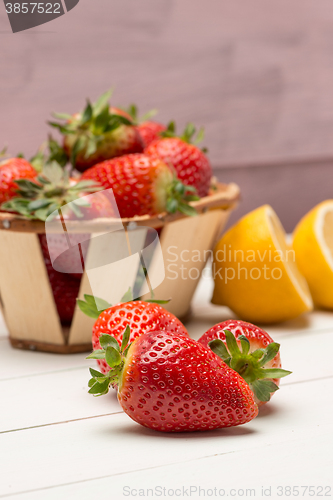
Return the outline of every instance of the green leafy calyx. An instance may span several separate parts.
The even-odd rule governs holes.
[[[84,300],[77,299],[77,304],[81,311],[87,316],[92,318],[97,319],[101,313],[111,307],[113,306],[103,299],[86,294],[84,296]]]
[[[74,183],[69,179],[69,173],[60,166],[57,162],[54,161],[45,165],[41,174],[36,178],[36,182],[25,179],[20,179],[13,181],[18,185],[17,196],[2,204],[1,208],[6,211],[18,213],[30,219],[38,219],[44,221],[52,214],[69,203],[71,205],[62,209],[62,214],[67,211],[73,212],[75,216],[79,218],[83,217],[82,209],[90,206],[86,199],[78,197],[83,193],[86,194],[99,191],[103,188],[97,182],[89,180],[85,180]]]
[[[250,342],[244,335],[240,335],[238,339],[241,345],[241,350],[234,335],[228,330],[224,330],[226,340],[226,344],[220,339],[215,339],[209,342],[209,346],[215,354],[219,356],[227,365],[239,373],[248,384],[258,400],[265,402],[270,400],[271,393],[276,391],[279,387],[274,383],[272,379],[279,379],[290,374],[292,372],[278,368],[264,368],[264,366],[276,356],[279,351],[280,345],[274,342],[270,343],[265,349],[260,349],[250,352]]]
[[[132,104],[127,108],[125,110],[131,117],[135,125],[138,125],[144,122],[149,120],[153,117],[158,113],[158,109],[153,109],[149,111],[143,115],[139,117],[138,109],[136,105]]]
[[[49,121],[49,125],[56,128],[65,136],[72,136],[74,139],[71,149],[70,161],[74,167],[79,153],[88,158],[94,154],[98,149],[99,145],[104,141],[105,135],[111,133],[122,125],[133,125],[134,123],[126,117],[121,114],[115,113],[110,109],[109,101],[112,94],[112,89],[104,93],[94,104],[88,100],[85,108],[83,112],[72,116],[64,113],[53,113],[56,118],[62,122]]]
[[[183,184],[180,180],[175,177],[171,184],[167,188],[166,193],[167,191],[166,211],[171,214],[179,211],[184,214],[190,216],[194,216],[198,214],[195,208],[189,204],[189,202],[198,200],[201,198],[197,194],[196,188],[192,186],[188,186]]]
[[[130,327],[126,326],[123,334],[121,347],[113,336],[106,334],[102,334],[99,338],[101,348],[92,352],[86,359],[104,359],[111,368],[111,369],[106,375],[94,369],[90,368],[91,377],[88,383],[89,389],[89,393],[95,396],[100,396],[106,394],[109,390],[110,386],[120,385],[123,369],[128,351],[131,344],[129,343],[130,335]]]
[[[193,123],[188,123],[185,128],[182,134],[178,135],[176,132],[176,126],[174,121],[171,121],[168,125],[166,130],[160,133],[161,137],[167,138],[171,138],[178,137],[187,143],[196,145],[204,140],[204,129],[202,126],[198,131]],[[207,152],[206,147],[202,151]]]
[[[66,166],[69,160],[69,158],[67,154],[61,145],[49,134],[48,140],[43,143],[40,147],[37,152],[29,161],[35,169],[39,173],[43,171],[44,167],[48,164],[55,162],[62,167]]]
[[[111,307],[112,305],[103,299],[86,294],[84,296],[84,300],[80,299],[77,299],[77,304],[81,311],[87,316],[96,319],[100,316],[100,314]],[[121,299],[120,302],[121,303],[131,302],[135,300],[141,300],[140,298],[136,299],[133,299],[133,295],[130,287]],[[152,299],[146,300],[144,301],[150,303],[163,304],[167,304],[171,299],[164,300]]]

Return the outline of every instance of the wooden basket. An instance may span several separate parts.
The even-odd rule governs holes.
[[[94,320],[87,317],[76,307],[70,327],[63,327],[59,319],[38,238],[38,234],[45,232],[45,224],[40,221],[33,221],[7,213],[0,213],[0,305],[9,331],[11,344],[17,348],[59,353],[71,353],[91,351],[91,331]],[[194,262],[180,262],[183,266],[191,268],[192,279],[174,278],[175,265],[171,276],[167,265],[164,282],[154,290],[156,298],[167,298],[172,297],[172,301],[164,307],[181,319],[188,315],[192,298],[205,262],[205,252],[211,250],[224,227],[232,210],[239,200],[239,187],[234,184],[218,184],[216,192],[191,204],[198,210],[198,217],[187,217],[180,213],[174,214],[163,213],[153,217],[145,216],[121,220],[125,229],[130,225],[147,226],[157,229],[161,228],[160,241],[164,259],[167,260],[167,249],[172,246],[174,251],[179,257],[183,250],[200,252],[201,258]],[[84,232],[99,233],[106,230],[110,222],[107,218],[84,222]],[[84,273],[81,281],[79,297],[92,293],[87,275]],[[83,232],[82,222],[66,222],[67,228],[71,225],[71,231]],[[193,280],[193,268],[197,269]]]

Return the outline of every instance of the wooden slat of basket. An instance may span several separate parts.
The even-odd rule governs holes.
[[[235,183],[229,184],[217,184],[217,191],[191,204],[200,213],[213,209],[219,208],[226,209],[234,208],[238,201],[240,196],[240,192],[239,188]],[[26,232],[45,233],[45,223],[41,221],[29,220],[23,217],[8,213],[0,212],[0,229],[19,232]],[[124,226],[135,223],[134,224],[158,228],[162,227],[167,223],[187,217],[182,213],[170,214],[165,212],[154,216],[143,216],[131,218],[123,218],[122,222]],[[102,218],[89,221],[66,221],[67,231],[82,233],[82,231],[93,233],[105,232],[109,231],[112,224],[113,219],[109,218],[105,219]],[[114,222],[119,225],[119,219],[115,219]],[[62,232],[62,227],[58,227]],[[54,233],[57,228],[53,228]]]
[[[196,217],[183,219],[168,225],[164,228],[161,237],[161,243],[164,260],[165,270],[165,278],[162,284],[154,290],[156,299],[163,299],[172,298],[171,302],[163,306],[181,319],[187,315],[191,300],[205,264],[204,251],[213,247],[215,241],[218,233],[226,223],[231,211],[214,210]],[[196,263],[195,259],[191,259],[191,255],[192,250],[198,250],[200,257]],[[176,258],[170,253],[177,254],[178,262],[171,262]],[[182,251],[186,252],[183,259],[181,257]],[[175,271],[179,276],[175,280]],[[183,272],[185,279],[181,278]],[[179,266],[183,266],[182,271]],[[186,262],[187,258],[191,261]],[[148,298],[147,294],[144,298]]]
[[[76,305],[72,322],[69,335],[68,343],[69,345],[82,344],[91,344],[92,330],[94,324],[96,320],[85,315],[82,312],[77,305]],[[92,292],[88,277],[86,273],[84,273],[81,281],[79,294],[78,298],[82,300],[84,299],[84,294],[92,295]]]
[[[89,248],[86,259],[86,268],[91,270],[84,274],[81,284],[79,298],[83,299],[84,294],[90,294],[104,299],[113,304],[119,303],[122,297],[126,292],[130,285],[133,290],[133,286],[140,262],[138,254],[129,256],[132,252],[128,245],[126,236],[124,231],[111,233],[100,238],[96,235],[90,240]],[[70,332],[69,340],[69,344],[84,343],[91,341],[91,332],[94,321],[88,318],[76,307]],[[143,249],[146,236],[146,232],[143,228],[136,237],[136,244]],[[97,268],[96,263],[103,262],[117,262],[122,260],[124,265],[105,265]]]
[[[0,231],[0,280],[1,294],[5,318],[12,338],[17,339],[44,342],[60,345],[65,343],[51,288],[37,235],[33,234]]]

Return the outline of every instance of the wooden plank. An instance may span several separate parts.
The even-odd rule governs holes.
[[[117,399],[116,391],[112,390],[105,398],[93,398],[88,392],[88,381],[90,377],[87,363],[87,367],[62,370],[57,372],[44,373],[39,375],[22,377],[15,377],[0,381],[1,393],[3,400],[3,404],[8,404],[7,411],[0,411],[0,433],[7,431],[45,425],[101,415],[118,413],[122,411]],[[20,404],[24,411],[18,411],[17,398],[18,392],[20,396]],[[82,364],[86,361],[82,355]],[[96,364],[90,362],[90,367]]]
[[[270,204],[276,211],[286,231],[291,233],[301,218],[316,205],[326,199],[332,199],[331,185],[333,184],[333,155],[330,161],[316,161],[315,159],[298,163],[290,161],[278,164],[268,163],[238,167],[223,168],[215,172],[219,180],[227,183],[231,181],[235,182],[241,187],[242,200],[237,209],[232,213],[230,223],[234,223],[241,217],[253,210],[266,203]]]
[[[266,494],[270,492],[269,487],[272,487],[271,498],[279,498],[278,486],[299,486],[299,492],[304,493],[300,485],[332,486],[330,463],[326,458],[329,454],[333,434],[330,430],[326,439],[324,435],[319,437],[306,436],[293,439],[287,447],[285,442],[272,444],[260,445],[252,450],[224,452],[223,446],[215,456],[202,457],[182,463],[133,472],[125,474],[118,478],[113,476],[85,484],[78,484],[58,490],[58,494],[72,491],[76,495],[85,489],[83,499],[89,498],[89,494],[93,492],[97,495],[103,491],[108,491],[113,484],[114,495],[120,498],[130,489],[137,490],[164,486],[166,490],[179,488],[182,493],[183,487],[188,490],[192,485],[192,498],[198,499],[203,498],[203,490],[199,496],[199,487],[208,492],[216,491],[221,491],[221,497],[226,496],[239,498],[246,497],[258,498],[264,497],[261,487],[265,488]],[[243,474],[239,474],[239,464],[246,464]],[[319,465],[315,470],[310,467],[313,460]],[[242,434],[239,428],[239,439],[246,438],[246,431]],[[304,498],[313,498],[305,492]],[[220,474],[214,474],[214,471],[224,471]],[[279,495],[283,498],[288,498],[288,495]],[[255,489],[255,494],[249,489]],[[226,494],[222,495],[224,489]]]
[[[195,500],[199,500],[208,495],[213,497],[212,493],[216,492],[216,498],[227,496],[238,498],[246,497],[259,498],[267,496],[273,498],[287,498],[290,491],[299,492],[299,497],[309,500],[314,497],[313,492],[322,493],[329,493],[332,485],[331,476],[331,462],[325,458],[330,454],[331,431],[328,436],[314,437],[308,435],[301,439],[293,439],[288,447],[285,443],[277,443],[260,446],[251,450],[224,453],[222,449],[213,456],[203,456],[180,463],[137,470],[116,476],[111,471],[106,476],[91,480],[79,480],[66,485],[60,482],[46,489],[34,490],[24,494],[24,500],[58,500],[58,498],[69,498],[73,500],[88,500],[105,496],[105,491],[112,491],[113,498],[136,498],[140,493],[151,499],[154,492],[157,498],[165,493],[169,498],[176,495],[182,498],[190,497]],[[10,500],[21,500],[22,496],[13,494]],[[240,464],[247,464],[242,469],[242,474],[239,473]],[[216,470],[223,471],[223,474],[213,474]],[[310,465],[314,462],[318,465],[315,469]],[[281,486],[288,488],[281,491]]]
[[[124,414],[120,414],[2,434],[0,436],[0,448],[11,452],[1,456],[2,481],[0,487],[0,496],[104,477],[113,476],[115,486],[124,484],[123,479],[120,475],[134,471],[150,469],[175,464],[183,471],[184,479],[191,480],[191,464],[181,465],[186,462],[219,455],[223,455],[229,458],[230,454],[241,452],[253,458],[246,460],[258,479],[258,470],[253,456],[259,455],[261,450],[274,450],[274,446],[282,447],[288,456],[293,443],[309,443],[308,452],[303,455],[302,467],[309,466],[312,453],[321,458],[317,468],[326,470],[327,456],[325,452],[333,437],[331,424],[333,407],[332,398],[323,397],[331,392],[332,379],[286,386],[283,391],[275,395],[275,401],[262,412],[262,416],[242,427],[220,430],[204,433],[180,434],[169,434],[157,433],[136,424]],[[98,457],[110,457],[110,441],[113,449],[117,449],[117,456],[110,466],[110,460],[92,460],[92,450],[98,450]],[[239,479],[239,468],[233,469],[225,465],[224,469],[230,478]],[[267,454],[262,455],[268,464]],[[315,473],[308,481],[315,480]],[[309,394],[311,394],[311,404],[309,404]],[[141,453],[148,448],[149,453]],[[284,464],[282,459],[276,463]]]
[[[244,190],[243,214],[265,202],[272,204],[290,232],[302,215],[320,201],[331,196],[332,167],[321,164],[320,159],[332,158],[333,106],[332,98],[333,68],[331,57],[331,25],[333,18],[330,0],[321,0],[319,9],[317,0],[282,0],[278,2],[236,0],[232,2],[225,0],[187,0],[158,4],[153,0],[141,0],[140,5],[134,5],[128,0],[113,5],[109,0],[99,0],[101,7],[97,10],[94,2],[82,2],[69,14],[48,25],[12,36],[5,14],[0,20],[0,27],[6,40],[0,56],[0,65],[7,69],[0,78],[3,143],[8,144],[11,152],[24,151],[29,158],[43,141],[48,130],[45,124],[50,112],[59,109],[74,112],[83,108],[87,96],[94,99],[111,85],[115,86],[114,103],[126,105],[135,100],[143,111],[156,107],[161,111],[157,118],[165,123],[176,118],[180,131],[188,120],[205,126],[209,155],[219,177],[238,181]],[[294,167],[290,162],[310,158],[314,160],[312,166]],[[91,70],[98,78],[86,79],[85,60],[93,61]],[[97,21],[91,26],[91,38],[81,28],[89,23],[91,18]],[[108,70],[101,72],[105,60],[112,61],[112,77]],[[59,89],[58,80],[66,82],[66,90]],[[285,167],[269,167],[276,162],[283,162]],[[133,87],[133,74],[141,84]],[[245,167],[232,175],[238,164]],[[259,164],[263,167],[260,171],[250,166]],[[29,126],[33,115],[35,126]],[[58,56],[67,53],[66,60]],[[193,41],[184,45],[184,39]],[[119,48],[119,38],[124,41]]]
[[[333,67],[330,56],[332,12],[330,0],[321,0],[319,10],[317,0],[246,1],[208,0],[204,4],[199,0],[185,0],[178,2],[143,0],[136,6],[129,0],[113,5],[107,0],[99,0],[100,9],[96,9],[94,2],[82,2],[70,13],[45,26],[21,33],[18,38],[11,34],[7,17],[2,15],[0,26],[6,39],[0,58],[0,65],[8,69],[0,81],[3,94],[15,98],[18,105],[14,110],[12,98],[2,98],[3,142],[9,144],[12,152],[24,150],[27,156],[34,154],[46,133],[45,121],[52,110],[78,111],[83,107],[86,97],[94,99],[112,83],[116,89],[113,103],[127,105],[133,101],[138,102],[143,112],[154,107],[160,110],[159,119],[167,123],[171,119],[176,119],[180,129],[189,120],[206,127],[206,142],[214,165],[302,156],[332,155],[331,139],[333,128],[332,94]],[[85,60],[91,60],[91,72],[99,76],[95,79],[86,79]],[[106,60],[112,61],[112,72],[99,70]],[[96,21],[90,26],[91,38],[81,29],[92,20]],[[66,91],[59,89],[56,76],[61,81],[66,81]],[[133,87],[132,75],[142,84]],[[34,127],[29,127],[31,116],[35,117]],[[66,60],[58,56],[66,52]],[[184,44],[184,39],[193,42]]]
[[[64,340],[60,323],[47,273],[37,235],[11,232],[0,231],[0,281],[1,293],[6,321],[11,337],[16,339],[33,340],[57,344],[63,344]]]
[[[156,298],[161,299],[172,298],[171,302],[164,307],[180,318],[184,317],[188,313],[192,297],[214,242],[217,234],[221,229],[221,225],[225,224],[229,215],[228,211],[214,210],[193,218],[189,218],[169,224],[163,229],[161,237],[161,245],[163,254],[165,270],[165,279],[154,291]],[[154,275],[154,262],[151,269]],[[160,265],[159,261],[156,266]]]
[[[85,360],[86,355],[85,353],[65,355],[54,354],[34,351],[26,351],[12,348],[8,339],[4,337],[0,339],[0,381],[11,377],[23,379],[27,377],[62,371],[76,369],[90,366],[88,360]],[[15,373],[12,372],[13,368]]]

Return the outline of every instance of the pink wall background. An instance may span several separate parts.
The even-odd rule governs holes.
[[[73,112],[81,108],[87,95],[94,99],[107,88],[115,86],[114,103],[122,105],[137,101],[143,111],[156,107],[160,108],[159,120],[177,119],[180,128],[189,120],[206,127],[206,141],[215,172],[221,180],[237,182],[242,188],[243,202],[232,219],[264,203],[272,203],[288,231],[292,230],[298,219],[315,204],[333,195],[333,12],[331,0],[246,0],[98,0],[81,0],[72,11],[52,22],[25,32],[12,35],[4,7],[0,6],[0,145],[7,145],[12,153],[23,151],[28,155],[32,154],[47,134],[46,120],[52,110]]]

